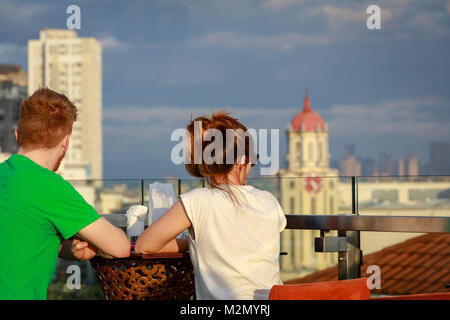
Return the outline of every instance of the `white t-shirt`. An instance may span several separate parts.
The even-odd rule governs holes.
[[[286,226],[286,218],[283,211],[276,198],[269,192],[247,186],[231,186],[239,202],[235,206],[229,196],[219,189],[198,188],[181,195],[182,202],[192,225],[189,231],[189,241],[190,255],[195,271],[196,298],[200,300],[208,299],[233,300],[237,299],[258,300],[267,299],[273,285],[282,284],[279,273],[280,233]]]

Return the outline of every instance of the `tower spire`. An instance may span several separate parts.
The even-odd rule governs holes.
[[[305,89],[305,94],[304,103],[303,112],[310,112],[311,110],[310,105],[310,101],[309,99],[308,88],[306,84]]]

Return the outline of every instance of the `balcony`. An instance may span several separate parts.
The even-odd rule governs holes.
[[[370,279],[372,297],[450,292],[450,176],[383,177],[306,177],[249,179],[247,184],[269,191],[277,197],[287,216],[288,225],[281,235],[280,271],[282,279],[286,284],[318,282],[366,277]],[[137,180],[99,180],[71,181],[75,188],[101,213],[114,224],[126,228],[125,212],[132,204],[149,205],[149,184],[156,182],[171,184],[176,196],[197,187],[207,186],[205,181],[190,179],[141,179]],[[105,299],[99,288],[89,262],[60,261],[48,294],[48,299]],[[67,266],[77,264],[81,267],[82,281],[80,290],[69,290],[66,285],[68,277]]]

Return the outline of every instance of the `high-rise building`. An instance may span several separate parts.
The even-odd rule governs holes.
[[[352,144],[346,144],[344,147],[344,152],[343,157],[344,159],[351,155],[354,155],[355,157],[355,146]]]
[[[341,160],[340,159],[339,166],[340,174],[343,176],[361,176],[362,172],[361,162],[356,161],[355,157],[352,153],[345,158]]]
[[[361,167],[361,172],[362,176],[371,176],[375,175],[376,171],[376,164],[374,159],[367,157],[360,160],[362,168]]]
[[[101,46],[98,40],[94,38],[79,38],[75,30],[43,29],[40,33],[39,39],[33,39],[28,41],[28,94],[32,94],[36,90],[44,86],[68,96],[70,100],[74,102],[78,110],[78,119],[74,124],[70,146],[65,158],[61,166],[61,173],[65,179],[101,179],[103,174],[102,161],[102,53]]]
[[[360,162],[356,160],[355,151],[355,146],[351,144],[348,144],[344,146],[344,150],[342,159],[338,162],[339,171],[341,176],[361,176],[362,172],[362,166]]]
[[[20,104],[27,94],[27,74],[17,65],[12,65],[0,64],[0,151],[7,153],[15,153],[18,147],[15,136],[15,131],[17,127],[19,116]]]
[[[414,154],[415,155],[408,155],[398,160],[398,175],[401,176],[418,176],[419,174],[419,163],[418,156]]]
[[[338,214],[338,191],[339,187],[338,170],[330,168],[329,162],[330,158],[328,144],[328,127],[319,114],[311,109],[309,98],[307,92],[304,101],[303,110],[294,116],[287,131],[288,143],[287,168],[279,171],[281,197],[280,202],[285,214]],[[314,238],[320,234],[310,230],[284,230],[281,235],[281,250],[290,253],[286,256],[281,256],[281,279],[287,279],[312,272],[335,264],[336,258],[335,253],[314,253]]]
[[[394,174],[395,167],[394,162],[393,154],[391,153],[381,153],[379,156],[378,173],[379,175],[384,176],[390,176]]]
[[[436,175],[450,175],[450,141],[435,141],[430,143],[430,157],[429,170],[429,174]]]

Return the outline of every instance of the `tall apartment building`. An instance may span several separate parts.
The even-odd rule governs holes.
[[[377,174],[383,176],[390,176],[394,174],[395,170],[394,160],[393,155],[392,153],[381,153],[379,156],[378,166],[378,170]]]
[[[434,141],[430,143],[429,147],[430,153],[430,160],[429,167],[430,174],[435,175],[450,175],[450,141]]]
[[[361,176],[362,174],[362,166],[360,162],[355,159],[355,155],[354,154],[350,154],[345,158],[341,159],[339,162],[339,166],[340,174],[343,176]]]
[[[398,160],[398,175],[401,176],[415,176],[419,175],[419,163],[418,156],[416,155],[408,155]]]
[[[68,96],[70,100],[74,102],[78,110],[78,119],[74,124],[70,146],[65,158],[61,166],[61,173],[65,179],[101,179],[103,174],[102,161],[102,53],[101,46],[98,40],[94,38],[80,38],[74,30],[52,29],[42,29],[39,39],[33,39],[28,41],[28,94],[32,94],[36,90],[44,86]]]
[[[16,152],[18,147],[14,133],[17,127],[19,115],[20,104],[27,94],[27,74],[17,65],[0,64],[0,152],[12,154]]]

